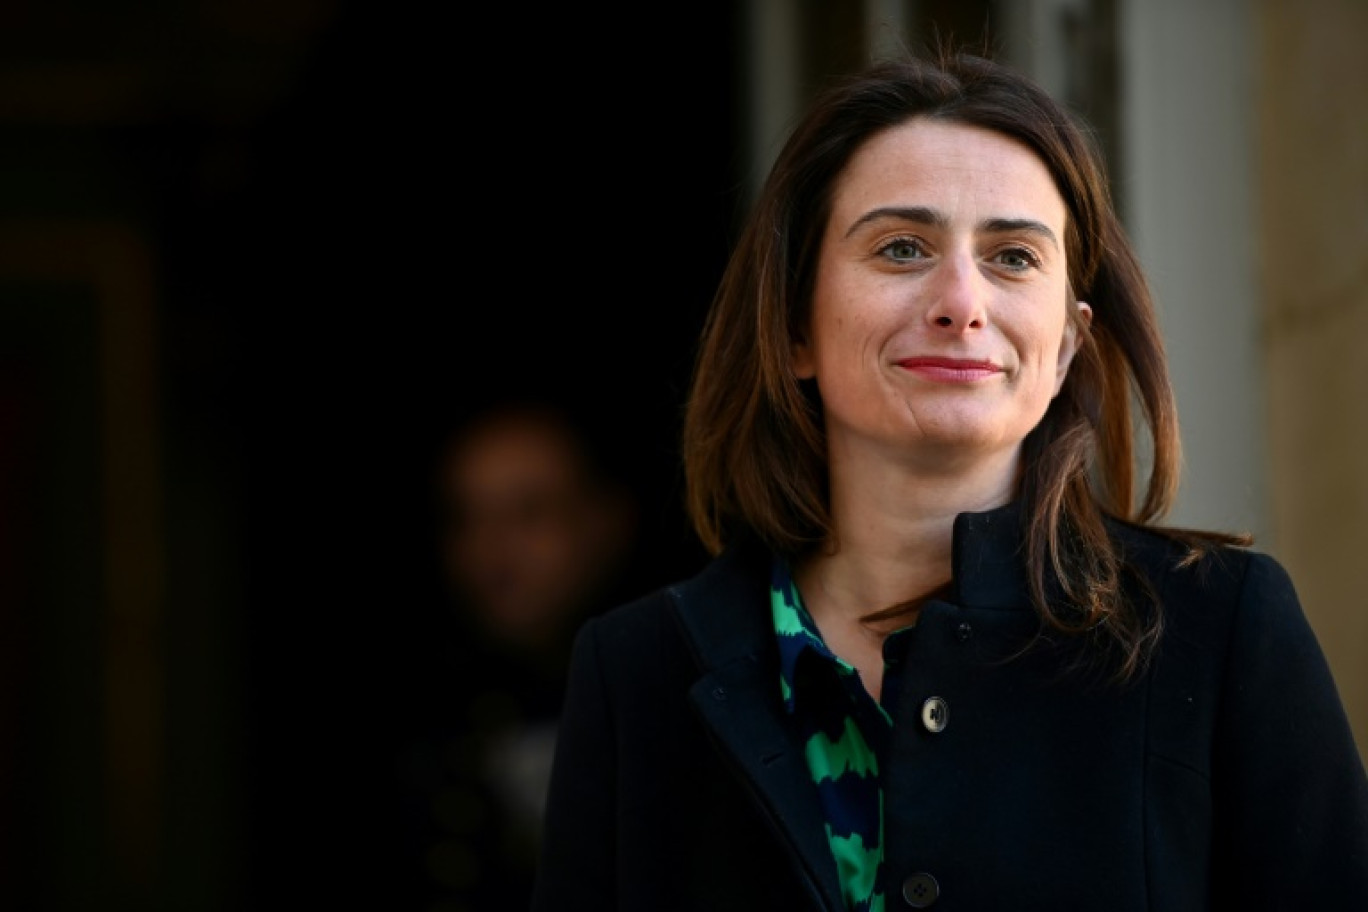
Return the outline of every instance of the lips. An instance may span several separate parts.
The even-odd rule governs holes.
[[[945,383],[971,383],[981,381],[1002,373],[1002,368],[990,361],[941,357],[914,357],[900,360],[896,362],[898,366],[917,376],[931,381]]]

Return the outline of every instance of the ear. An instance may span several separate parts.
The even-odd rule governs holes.
[[[1057,395],[1067,375],[1068,369],[1080,345],[1079,328],[1078,322],[1071,317],[1066,320],[1063,337],[1059,350],[1056,368],[1056,378],[1054,394]],[[1091,324],[1092,308],[1086,302],[1078,301],[1075,305],[1079,322],[1086,326]]]
[[[815,359],[811,346],[804,335],[793,339],[791,346],[791,362],[794,375],[800,380],[813,378],[816,374]]]

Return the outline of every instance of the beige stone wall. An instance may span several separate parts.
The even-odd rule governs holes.
[[[1326,651],[1355,730],[1361,755],[1368,759],[1368,2],[1357,0],[1259,0],[1257,51],[1259,251],[1264,302],[1274,540],[1266,544],[1291,571],[1310,619]]]

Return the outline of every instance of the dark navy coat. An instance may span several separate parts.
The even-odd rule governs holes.
[[[1077,644],[1044,642],[1014,657],[1040,628],[1026,593],[1016,509],[960,515],[954,533],[952,597],[926,604],[902,655],[889,655],[882,700],[897,722],[884,772],[887,909],[1187,912],[1191,910],[1368,910],[1368,780],[1326,661],[1284,569],[1270,556],[1243,549],[1221,549],[1182,569],[1183,547],[1156,533],[1118,524],[1113,529],[1130,565],[1162,603],[1166,628],[1156,659],[1139,680],[1124,688],[1063,670]],[[667,587],[586,623],[577,642],[563,711],[533,911],[842,910],[840,889],[815,788],[781,702],[775,638],[768,608],[769,554],[755,545],[736,545],[687,582]],[[923,706],[938,696],[945,717],[924,720]]]

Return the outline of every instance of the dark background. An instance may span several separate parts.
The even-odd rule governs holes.
[[[437,565],[434,471],[442,438],[460,418],[489,398],[544,393],[570,405],[604,440],[644,507],[642,588],[690,573],[704,558],[682,515],[677,433],[695,340],[749,192],[743,3],[545,7],[291,0],[13,1],[0,10],[0,909],[40,910],[419,909],[423,890],[396,793],[396,758],[410,734],[457,701],[430,664],[435,615],[446,607]],[[800,55],[805,89],[863,59],[859,5],[804,3]],[[916,3],[916,33],[978,34],[989,3]]]
[[[255,160],[248,185],[211,211],[180,213],[168,223],[188,242],[186,283],[225,300],[239,344],[229,398],[243,440],[247,683],[246,866],[250,901],[314,904],[326,896],[396,908],[421,874],[393,812],[396,749],[422,718],[461,698],[421,672],[432,612],[444,605],[435,577],[431,465],[448,424],[486,397],[518,393],[556,396],[594,419],[638,484],[664,577],[686,561],[686,533],[677,506],[675,435],[692,342],[725,253],[737,181],[732,33],[726,18],[702,5],[638,11],[638,40],[605,50],[583,37],[620,28],[618,20],[543,17],[531,35],[510,16],[444,19],[400,7],[349,7],[320,35],[296,91],[265,115],[250,135]],[[185,225],[200,225],[216,240],[207,244]]]
[[[676,433],[695,336],[723,263],[742,193],[736,4],[632,5],[630,13],[583,7],[507,8],[390,2],[10,3],[0,15],[0,569],[0,667],[0,908],[27,909],[420,908],[422,866],[402,828],[394,768],[406,738],[459,699],[426,664],[444,594],[438,578],[434,471],[441,439],[459,418],[488,398],[537,393],[563,401],[594,426],[637,490],[645,515],[642,586],[688,572],[702,559],[680,512]]]
[[[222,212],[190,216],[221,235],[220,252],[250,237],[248,256],[193,267],[187,281],[227,277],[243,345],[244,396],[236,400],[244,435],[249,620],[245,635],[251,657],[248,845],[253,895],[280,899],[287,884],[306,905],[327,894],[351,901],[370,892],[387,909],[420,872],[392,818],[395,747],[422,716],[460,698],[415,675],[441,594],[435,587],[430,468],[446,424],[483,397],[514,392],[557,396],[592,418],[638,484],[664,579],[693,558],[679,511],[675,435],[693,341],[725,254],[738,183],[733,38],[727,18],[704,3],[638,8],[632,40],[605,49],[576,37],[615,31],[622,21],[576,7],[573,22],[541,17],[533,37],[509,20],[428,22],[386,7],[384,12],[351,9],[324,34],[297,93],[262,121],[252,138],[259,155],[250,186]]]

